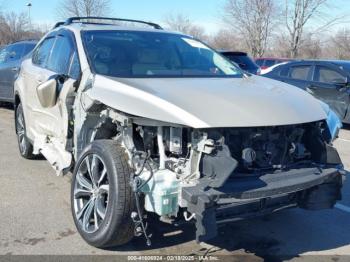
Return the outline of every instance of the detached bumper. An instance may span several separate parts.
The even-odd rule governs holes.
[[[257,216],[278,211],[282,209],[299,206],[301,208],[314,210],[331,208],[335,205],[336,201],[341,199],[341,188],[345,172],[334,168],[323,169],[315,168],[302,168],[288,171],[263,175],[259,177],[238,177],[227,180],[223,187],[219,188],[204,187],[209,182],[203,180],[199,185],[182,189],[182,198],[187,201],[188,207],[188,211],[196,215],[196,224],[197,230],[196,235],[197,241],[205,241],[216,236],[218,225],[243,219]]]

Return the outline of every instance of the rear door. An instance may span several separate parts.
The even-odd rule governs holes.
[[[292,65],[285,68],[283,72],[281,70],[281,79],[282,81],[287,83],[298,87],[304,90],[308,87],[311,81],[312,73],[312,64],[308,64],[304,63],[302,64]]]
[[[345,117],[350,100],[349,87],[347,86],[348,78],[347,74],[342,70],[336,66],[331,64],[322,64],[324,65],[316,64],[314,72],[312,82],[307,86],[307,91],[313,95],[317,98],[323,101],[329,105],[338,115],[342,120]]]

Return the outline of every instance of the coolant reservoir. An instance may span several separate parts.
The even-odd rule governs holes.
[[[178,209],[179,180],[176,178],[176,174],[166,169],[155,171],[153,178],[140,190],[145,193],[145,209],[150,212],[154,212],[161,216],[166,215],[176,214],[178,211]],[[149,172],[145,172],[141,176],[142,180],[146,180],[150,174]]]

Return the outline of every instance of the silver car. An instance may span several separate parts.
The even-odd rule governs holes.
[[[0,49],[0,101],[10,102],[14,102],[14,82],[18,75],[19,68],[24,57],[33,50],[37,42],[38,41],[32,40],[26,40],[24,41],[19,41],[6,46]]]
[[[15,85],[15,102],[16,130],[21,155],[29,159],[42,153],[60,176],[72,172],[71,202],[73,218],[79,233],[91,245],[102,248],[125,244],[135,236],[144,236],[147,244],[151,245],[147,213],[153,213],[170,223],[195,221],[197,241],[205,241],[216,236],[218,227],[237,220],[295,207],[313,210],[332,208],[341,197],[341,188],[345,172],[338,154],[332,143],[340,127],[339,121],[329,107],[300,89],[272,80],[246,74],[207,45],[189,36],[164,30],[158,25],[141,21],[107,18],[89,18],[70,18],[64,23],[60,23],[41,40],[31,55],[24,61]]]

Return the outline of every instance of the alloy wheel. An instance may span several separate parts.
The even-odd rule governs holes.
[[[106,166],[100,157],[95,154],[90,154],[85,157],[81,163],[76,174],[74,189],[74,210],[75,216],[82,230],[87,233],[94,233],[99,229],[105,218],[108,206],[109,194],[109,184]]]

